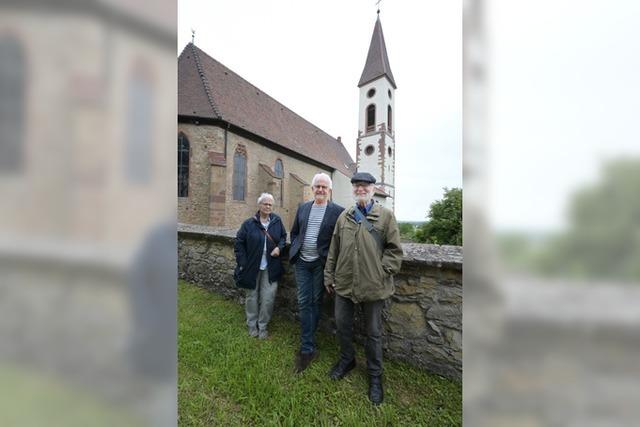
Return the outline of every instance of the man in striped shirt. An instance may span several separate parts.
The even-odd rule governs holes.
[[[312,189],[315,200],[299,205],[291,232],[291,246],[289,254],[290,261],[294,268],[298,291],[298,304],[301,327],[301,343],[300,350],[296,353],[295,369],[297,373],[303,372],[317,356],[315,334],[318,325],[324,290],[323,273],[330,242],[337,218],[344,208],[329,201],[332,184],[331,178],[326,173],[320,173],[315,175],[312,181]]]

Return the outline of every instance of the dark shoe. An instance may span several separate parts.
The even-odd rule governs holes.
[[[333,380],[339,380],[343,378],[349,372],[355,368],[356,364],[355,357],[351,362],[345,364],[340,360],[333,366],[329,374],[330,378]]]
[[[316,359],[318,355],[318,351],[315,351],[311,353],[303,353],[299,352],[296,354],[295,367],[294,369],[295,373],[301,373],[310,365],[312,361]]]
[[[369,376],[369,387],[368,396],[370,401],[375,405],[380,405],[383,401],[383,391],[382,380],[381,376]]]

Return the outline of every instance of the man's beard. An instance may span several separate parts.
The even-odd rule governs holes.
[[[314,195],[314,200],[317,201],[321,201],[323,202],[328,200],[328,195],[324,194],[326,195]]]
[[[354,195],[354,199],[356,203],[363,202],[366,204],[368,204],[371,200],[373,196],[373,194],[371,193],[369,193],[365,195]]]

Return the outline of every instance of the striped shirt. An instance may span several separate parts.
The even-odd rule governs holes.
[[[317,239],[322,221],[326,211],[327,204],[320,206],[315,204],[312,204],[308,220],[305,234],[301,250],[300,251],[300,256],[302,260],[309,262],[313,261],[319,258],[317,247]]]

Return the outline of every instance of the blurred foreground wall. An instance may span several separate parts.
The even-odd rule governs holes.
[[[640,193],[639,169],[604,167],[616,158],[628,165],[640,157],[636,113],[640,94],[637,78],[640,63],[628,54],[640,48],[637,22],[640,10],[637,2],[622,1],[613,3],[596,0],[578,3],[544,1],[532,2],[492,0],[465,1],[464,18],[464,177],[465,181],[464,234],[465,243],[464,312],[464,426],[635,426],[640,418],[640,370],[637,363],[640,346],[640,289],[637,278],[640,219],[636,195]]]
[[[0,6],[0,273],[0,374],[9,381],[0,381],[1,425],[54,425],[175,424],[175,161],[176,109],[175,5],[172,1],[130,2],[111,0],[78,2],[61,0],[45,1],[3,2]]]

